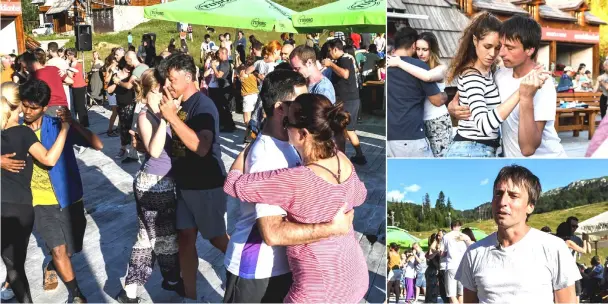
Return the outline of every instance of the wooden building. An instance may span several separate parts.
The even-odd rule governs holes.
[[[599,71],[599,26],[607,23],[589,12],[589,6],[585,0],[388,0],[388,28],[389,34],[402,24],[418,30],[418,32],[431,31],[437,36],[440,46],[440,57],[447,64],[455,53],[461,33],[468,23],[468,18],[483,10],[489,11],[504,21],[517,13],[531,16],[541,25],[542,31],[541,47],[539,49],[537,61],[549,70],[559,64],[576,68],[583,62],[595,77]],[[399,19],[399,15],[405,16]]]
[[[39,8],[40,20],[41,24],[48,23],[53,23],[53,31],[56,33],[63,33],[73,31],[74,21],[74,4],[75,0],[47,0],[43,3],[39,0],[35,0],[31,3],[40,5]],[[76,4],[79,20],[85,20],[86,14],[86,5],[80,0],[76,0]]]
[[[0,20],[0,41],[3,41],[0,45],[0,53],[8,54],[13,53],[18,54],[23,52],[26,50],[25,41],[24,27],[23,23],[21,2],[18,0],[8,0],[2,2],[0,5],[0,14],[2,17]]]

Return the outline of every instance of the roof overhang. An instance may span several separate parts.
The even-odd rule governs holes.
[[[429,16],[425,15],[407,13],[387,12],[387,18],[404,19],[420,19],[425,20],[429,19]]]

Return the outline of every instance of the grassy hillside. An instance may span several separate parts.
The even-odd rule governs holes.
[[[179,49],[179,35],[175,22],[156,20],[150,20],[149,22],[143,23],[130,30],[132,34],[137,48],[138,42],[143,34],[152,32],[157,34],[157,52],[159,53],[167,47],[172,37],[176,39],[176,45]],[[93,40],[94,50],[98,51],[103,58],[109,55],[110,51],[113,47],[119,46],[128,47],[127,36],[129,31],[122,31],[117,33],[97,34],[93,34]],[[296,11],[301,11],[305,10],[329,3],[334,2],[334,0],[311,0],[307,1],[295,0],[274,0],[278,3]],[[193,25],[193,42],[187,41],[190,54],[198,61],[200,54],[200,46],[207,31],[203,25]],[[262,42],[268,42],[272,40],[280,40],[281,33],[275,32],[268,32],[249,30],[244,30],[245,36],[254,35]],[[236,28],[215,27],[215,34],[210,34],[212,40],[219,44],[218,35],[224,33],[230,33],[232,41],[236,40]],[[92,59],[92,52],[85,52],[85,57],[87,70]],[[295,35],[295,39],[298,44],[305,42],[305,35]],[[75,38],[70,36],[70,40],[65,47],[73,47],[75,42]],[[52,36],[52,39],[66,39],[66,37]],[[40,40],[50,40],[47,38],[39,37]],[[326,35],[322,35],[322,41],[323,39]]]
[[[539,229],[545,226],[548,226],[555,232],[559,224],[564,221],[570,216],[576,216],[581,222],[608,210],[608,202],[594,204],[540,214],[534,214],[530,217],[529,222],[530,226]],[[497,228],[493,220],[485,220],[485,221],[465,223],[463,227],[476,227],[489,234],[497,230]],[[436,231],[430,231],[414,232],[410,231],[411,234],[419,238],[427,238]],[[588,265],[592,256],[595,255],[595,249],[591,254],[584,255],[581,259],[582,262]],[[598,254],[603,261],[606,256],[608,256],[608,248],[603,248],[598,250]],[[450,231],[449,226],[444,229]],[[389,239],[386,243],[390,243]]]

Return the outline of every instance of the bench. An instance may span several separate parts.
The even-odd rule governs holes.
[[[589,131],[589,139],[592,138],[597,122],[595,121],[598,113],[599,113],[599,101],[602,93],[600,92],[595,93],[591,92],[577,92],[573,93],[557,93],[557,98],[556,102],[558,107],[555,118],[555,127],[557,132],[568,131],[573,131],[573,136],[578,137],[580,131],[585,130]],[[590,106],[585,109],[581,108],[569,109],[565,109],[559,108],[560,101],[584,103]]]

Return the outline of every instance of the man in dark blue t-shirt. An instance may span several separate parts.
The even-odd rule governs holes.
[[[433,157],[428,140],[425,136],[423,118],[425,100],[427,96],[433,105],[440,105],[443,101],[441,91],[434,82],[425,82],[397,67],[389,67],[387,71],[388,75],[387,80],[388,84],[387,91],[387,157]],[[395,48],[394,55],[399,57],[404,61],[429,71],[429,66],[422,61],[411,57],[415,52],[415,43],[419,36],[414,29],[407,27],[399,31],[394,38]]]

